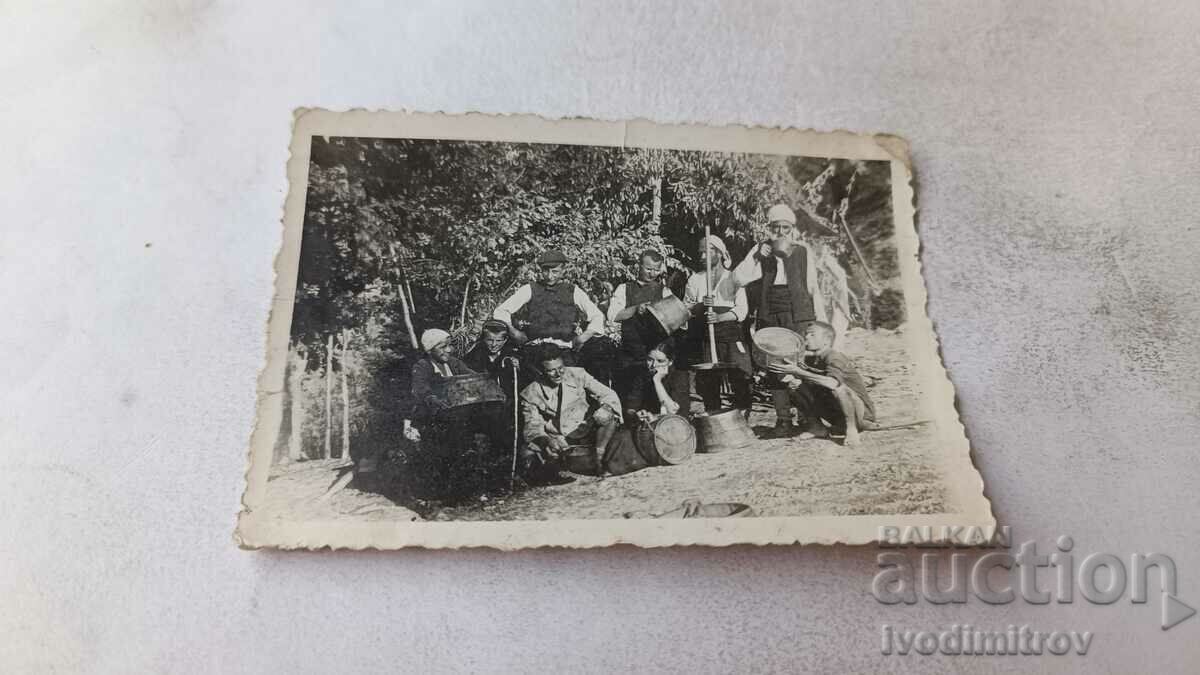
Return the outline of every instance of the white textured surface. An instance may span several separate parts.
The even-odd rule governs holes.
[[[277,247],[291,109],[300,106],[470,110],[887,131],[907,137],[913,146],[930,308],[993,505],[1018,540],[1073,535],[1079,553],[1158,551],[1176,558],[1183,600],[1200,604],[1198,319],[1200,176],[1200,5],[1105,4],[732,2],[397,3],[393,9],[329,10],[294,3],[85,3],[73,8],[7,4],[0,12],[0,117],[6,161],[0,164],[0,317],[0,671],[168,672],[654,670],[686,671],[1039,669],[1186,672],[1200,659],[1199,620],[1160,632],[1157,604],[881,607],[868,595],[876,551],[836,548],[286,554],[239,552],[232,542]],[[881,657],[878,640],[883,622],[914,630],[961,622],[1000,628],[1010,623],[1098,633],[1087,657]]]

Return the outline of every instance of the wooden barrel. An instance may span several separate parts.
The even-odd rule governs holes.
[[[673,295],[655,300],[647,305],[647,310],[654,320],[655,326],[664,338],[687,325],[690,316],[685,304]]]
[[[760,369],[765,370],[772,365],[786,361],[794,364],[799,363],[804,354],[804,338],[797,333],[788,329],[779,327],[769,327],[756,330],[753,336],[754,354],[755,365]]]
[[[638,448],[647,459],[658,465],[675,465],[687,461],[696,451],[696,433],[690,422],[684,417],[677,415],[664,415],[651,422],[640,426],[636,437]]]
[[[499,385],[491,375],[484,373],[471,373],[452,376],[442,381],[444,397],[450,407],[454,408],[482,403],[502,401],[507,400]]]
[[[755,442],[757,438],[749,426],[740,409],[727,409],[693,418],[698,438],[698,451],[704,453],[715,453],[727,450],[744,448]]]

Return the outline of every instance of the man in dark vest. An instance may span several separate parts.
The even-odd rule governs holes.
[[[645,370],[645,362],[648,350],[668,337],[646,311],[649,304],[656,300],[671,296],[671,291],[661,281],[665,263],[665,257],[656,251],[648,249],[640,254],[637,280],[617,285],[610,299],[607,312],[607,320],[621,324],[621,340],[617,367],[614,373],[613,386],[624,404],[629,394],[636,375]]]
[[[815,262],[808,247],[801,241],[795,213],[786,205],[778,204],[767,210],[768,229],[773,241],[759,245],[734,269],[734,278],[740,286],[758,282],[756,328],[779,327],[791,330],[802,336],[814,321],[825,321],[823,305],[813,303],[814,294],[819,293]],[[788,387],[771,373],[765,381],[771,391],[777,418],[775,426],[770,435],[774,437],[789,437],[799,429],[793,424]],[[804,437],[814,433],[821,420],[806,420]]]
[[[539,269],[538,281],[520,287],[494,310],[493,318],[506,324],[512,341],[523,349],[544,343],[553,343],[566,350],[564,356],[571,366],[576,362],[601,364],[602,359],[588,358],[601,346],[597,336],[604,336],[604,315],[584,291],[574,284],[562,280],[567,257],[561,250],[548,250],[539,255],[536,261]],[[609,375],[595,372],[595,366],[588,373],[608,384]],[[519,313],[524,315],[524,322],[518,322],[513,317]],[[580,328],[580,315],[584,319]]]

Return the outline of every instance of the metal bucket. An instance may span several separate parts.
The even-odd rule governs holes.
[[[491,375],[484,373],[469,373],[471,374],[455,375],[445,379],[442,383],[444,390],[444,397],[450,407],[454,408],[488,402],[501,402],[507,400],[499,385]]]
[[[694,421],[698,437],[699,453],[715,453],[727,450],[744,448],[755,442],[757,439],[743,415],[743,411],[738,409],[728,409],[702,416],[695,416]]]
[[[649,423],[639,426],[636,439],[638,447],[646,458],[658,465],[675,465],[689,460],[695,452],[697,446],[695,430],[686,418],[676,415],[664,415]]]
[[[792,364],[796,364],[800,362],[804,354],[804,338],[797,333],[788,329],[779,327],[770,327],[757,330],[753,336],[753,353],[755,364],[759,369],[766,370],[772,365],[786,361]]]
[[[652,301],[647,307],[647,311],[654,319],[655,328],[662,333],[662,338],[668,336],[687,325],[690,315],[685,304],[673,295]]]

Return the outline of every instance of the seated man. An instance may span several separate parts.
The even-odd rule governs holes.
[[[828,420],[835,430],[845,429],[845,446],[856,446],[859,442],[859,430],[876,428],[874,406],[867,392],[865,383],[852,360],[843,354],[833,350],[835,331],[828,323],[814,322],[804,331],[805,355],[801,364],[778,364],[770,367],[773,372],[783,375],[789,390],[796,394],[793,400],[808,422],[808,428],[799,438],[828,437],[829,431],[821,420]]]
[[[522,458],[527,474],[534,478],[554,478],[568,448],[579,445],[589,448],[588,465],[597,473],[608,444],[621,421],[619,398],[614,391],[598,381],[581,368],[563,366],[561,347],[545,342],[533,349],[528,359],[536,375],[536,380],[522,390],[520,400],[523,419],[523,439]]]
[[[484,322],[479,339],[463,358],[464,364],[476,372],[485,372],[491,375],[500,386],[506,397],[513,398],[514,390],[513,366],[517,363],[517,350],[508,338],[508,325],[494,319],[490,319]]]

